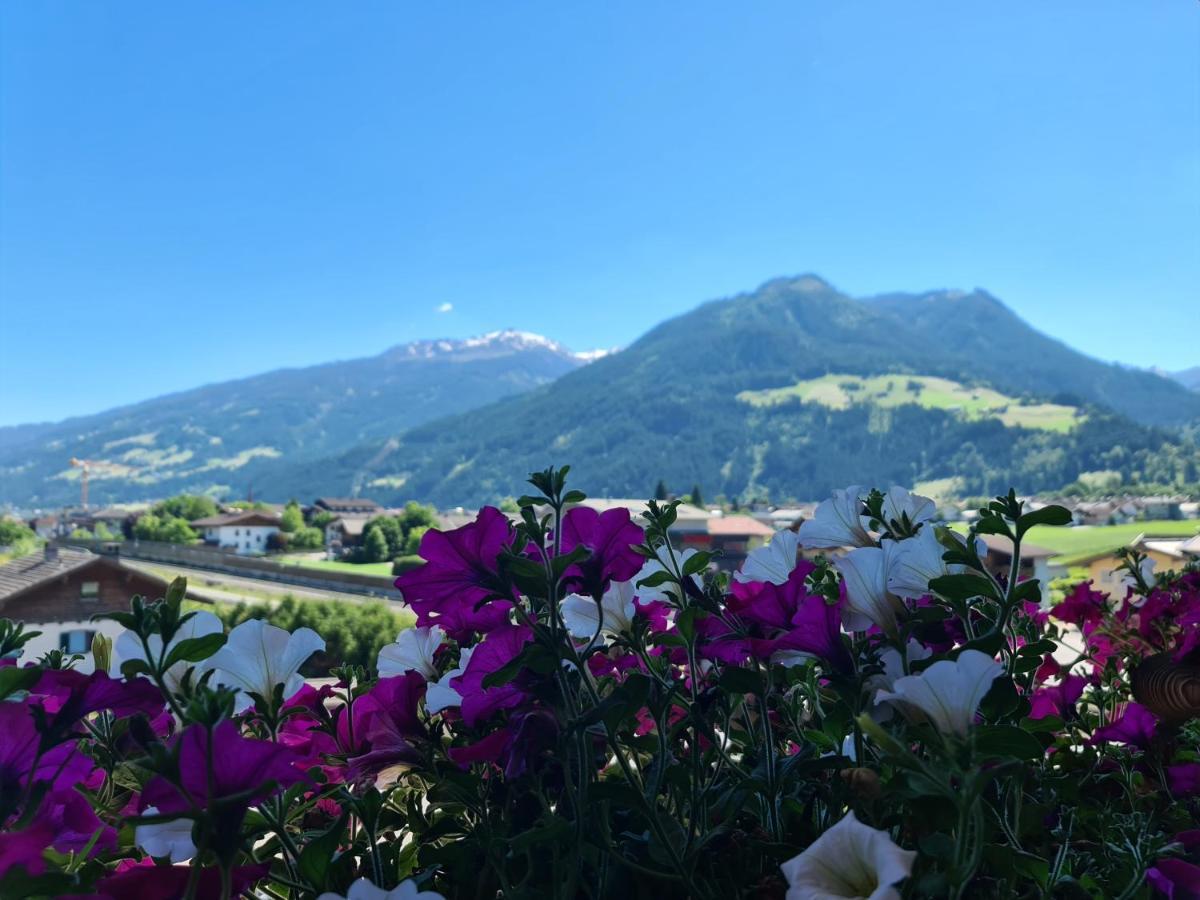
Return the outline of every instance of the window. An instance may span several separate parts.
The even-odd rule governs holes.
[[[59,649],[67,653],[86,653],[90,651],[91,645],[96,632],[92,630],[79,629],[63,632],[59,637]]]
[[[256,541],[261,544],[263,539],[261,533],[257,535],[256,536]]]
[[[83,581],[80,587],[80,595],[82,600],[97,600],[99,596],[99,582],[95,581]]]

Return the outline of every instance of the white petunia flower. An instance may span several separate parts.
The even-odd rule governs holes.
[[[458,665],[444,674],[439,680],[430,683],[427,688],[425,702],[427,713],[434,714],[447,708],[461,706],[463,697],[450,685],[451,679],[461,676],[465,671],[475,647],[461,649]]]
[[[776,533],[767,544],[752,551],[748,554],[739,572],[735,573],[734,578],[740,582],[760,582],[780,585],[786,583],[797,562],[797,555],[799,544],[799,535],[795,532],[786,529]]]
[[[885,494],[881,509],[885,525],[889,525],[893,521],[901,522],[906,514],[910,523],[915,526],[933,519],[936,513],[936,504],[932,499],[911,493],[901,486],[893,486]]]
[[[566,596],[562,601],[561,610],[563,621],[572,637],[581,640],[589,640],[598,633],[614,636],[631,631],[636,608],[634,601],[635,591],[633,582],[613,582],[603,596],[599,606],[591,597],[573,593]]]
[[[846,603],[843,609],[843,622],[850,631],[864,631],[873,624],[877,625],[889,635],[895,636],[898,625],[898,616],[906,612],[903,602],[888,590],[888,574],[898,550],[897,541],[885,540],[882,547],[859,547],[831,561],[842,577],[846,590]]]
[[[134,841],[148,855],[157,858],[168,857],[172,863],[184,862],[192,858],[197,851],[192,839],[193,820],[185,818],[181,818],[159,823],[138,824],[135,828]],[[154,815],[158,813],[158,807],[150,806],[144,810],[143,815]]]
[[[780,866],[789,885],[785,900],[837,900],[855,898],[863,900],[899,900],[900,894],[893,885],[910,875],[917,853],[904,850],[895,844],[886,832],[861,824],[850,812],[800,854]]]
[[[667,571],[672,573],[681,572],[688,560],[698,552],[694,549],[673,550],[665,544],[655,549],[659,559],[646,561],[642,568],[632,581],[636,596],[644,602],[666,601],[678,594],[679,586],[673,582],[667,582],[653,587],[640,585],[640,582],[662,571]],[[688,577],[694,586],[700,588],[701,582],[695,574]],[[672,551],[674,555],[674,566],[669,562]]]
[[[948,564],[942,558],[948,549],[939,541],[937,530],[932,526],[924,526],[916,536],[898,542],[892,556],[888,558],[887,587],[890,592],[901,598],[918,599],[930,593],[929,582],[936,578],[966,571],[965,565],[957,564]],[[951,531],[943,531],[964,547],[965,539]]]
[[[945,660],[937,662],[919,674],[906,676],[896,680],[891,690],[878,690],[875,703],[890,702],[898,705],[910,719],[927,720],[943,733],[965,737],[974,720],[978,706],[996,678],[1004,673],[1003,667],[991,657],[977,650],[969,649],[962,652],[955,661]]]
[[[390,677],[416,671],[428,682],[435,680],[438,674],[434,661],[434,655],[445,639],[445,631],[439,626],[435,625],[428,628],[410,628],[400,632],[395,642],[384,646],[379,652],[377,660],[377,670],[380,677]]]
[[[819,504],[812,519],[801,524],[798,535],[800,545],[807,548],[836,548],[846,546],[869,546],[873,543],[862,514],[864,489],[857,485],[841,490],[835,490],[831,498]]]
[[[445,900],[442,894],[432,891],[420,891],[413,879],[406,880],[390,891],[380,888],[365,877],[361,877],[350,885],[346,895],[341,895],[330,892],[322,893],[316,900]]]
[[[879,691],[891,692],[897,680],[905,676],[905,660],[897,649],[889,646],[882,649],[878,655],[883,671],[867,678],[863,687],[868,695],[874,699]],[[932,655],[932,651],[914,639],[908,639],[905,655],[909,664],[926,659]],[[894,709],[891,703],[874,701],[869,713],[876,722],[887,722],[893,716]]]
[[[222,632],[224,627],[220,619],[212,613],[204,610],[197,612],[184,622],[175,636],[169,643],[164,658],[182,641]],[[140,638],[133,631],[125,630],[115,640],[111,675],[119,675],[121,665],[128,660],[148,660]],[[164,679],[171,692],[179,692],[181,681],[189,668],[194,667],[201,673],[208,664],[208,660],[197,663],[181,661],[169,667],[164,674]],[[147,640],[151,655],[157,660],[162,649],[162,639],[156,635],[150,635]]]
[[[230,631],[226,644],[207,662],[214,671],[213,683],[240,690],[235,707],[239,713],[254,703],[249,693],[256,693],[269,701],[277,685],[283,685],[283,700],[288,699],[300,690],[305,681],[298,671],[312,654],[325,649],[326,643],[313,629],[301,628],[292,633],[259,619],[252,619],[242,623]]]

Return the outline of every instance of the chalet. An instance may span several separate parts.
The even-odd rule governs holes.
[[[717,567],[723,570],[733,570],[739,567],[750,551],[770,540],[776,534],[776,529],[759,521],[755,517],[734,514],[710,517],[707,522],[707,545],[704,549],[717,550],[719,554],[715,561]]]
[[[40,538],[48,540],[60,535],[60,521],[58,516],[52,515],[40,515],[29,519],[27,523],[31,530]]]
[[[1035,578],[1039,580],[1044,588],[1052,580],[1068,573],[1064,566],[1051,564],[1050,560],[1059,554],[1055,551],[1028,543],[1022,542],[1018,570],[1018,576],[1020,580]],[[988,549],[983,561],[985,566],[995,575],[1007,578],[1011,570],[1013,552],[1012,543],[1008,538],[1003,536],[986,534],[978,536]]]
[[[334,498],[322,497],[315,500],[312,507],[313,511],[323,511],[337,516],[350,515],[377,515],[383,512],[379,504],[369,499],[363,498]]]
[[[1124,546],[1140,551],[1153,561],[1157,572],[1182,569],[1186,565],[1200,560],[1200,535],[1189,537],[1150,537],[1141,534]],[[1127,586],[1127,574],[1119,568],[1124,563],[1118,553],[1121,548],[1114,548],[1071,560],[1072,565],[1086,567],[1088,580],[1092,581],[1096,588],[1116,598],[1123,597]]]
[[[1138,497],[1137,504],[1140,509],[1142,517],[1148,520],[1179,520],[1184,518],[1181,507],[1184,501],[1182,497],[1158,496]]]
[[[362,514],[357,515],[345,514],[328,523],[325,528],[325,546],[328,553],[333,557],[340,556],[346,549],[360,545],[366,524],[375,516]]]
[[[53,648],[72,653],[87,653],[96,632],[113,638],[122,631],[122,627],[109,620],[91,621],[95,614],[128,609],[131,598],[139,594],[153,598],[162,597],[167,584],[163,580],[125,565],[115,558],[48,544],[45,548],[0,566],[0,616],[19,622],[42,633],[25,646],[24,659],[34,660]],[[90,671],[91,661],[86,659],[80,670]]]
[[[205,542],[222,549],[228,549],[240,555],[253,555],[265,553],[270,537],[280,531],[281,517],[272,513],[255,510],[247,510],[198,519],[191,522],[191,526],[201,533]]]

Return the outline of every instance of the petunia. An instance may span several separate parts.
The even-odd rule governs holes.
[[[884,526],[892,527],[893,523],[902,524],[906,519],[910,526],[917,526],[932,520],[936,513],[936,505],[932,499],[912,493],[900,486],[893,486],[885,494],[881,508]]]
[[[1194,900],[1200,896],[1200,867],[1180,859],[1168,858],[1158,860],[1146,873],[1146,881],[1170,900]]]
[[[520,711],[501,727],[480,740],[463,747],[450,748],[447,752],[451,760],[465,770],[475,763],[491,763],[501,768],[508,779],[518,778],[530,768],[531,761],[551,753],[555,747],[558,733],[557,721],[551,711],[540,709]]]
[[[361,742],[369,751],[349,759],[349,771],[355,779],[367,774],[376,779],[376,785],[391,783],[399,773],[420,762],[423,756],[414,745],[428,736],[418,713],[419,703],[425,695],[426,683],[419,673],[411,671],[402,675],[380,679],[367,693],[354,703],[355,740]]]
[[[1177,796],[1191,796],[1200,793],[1200,763],[1193,762],[1177,764],[1165,767],[1166,777],[1172,793]]]
[[[849,812],[835,825],[827,830],[799,855],[782,864],[782,872],[788,883],[787,900],[836,900],[840,898],[864,898],[868,900],[899,900],[900,894],[895,885],[910,875],[917,855],[914,851],[906,851],[895,844],[886,832],[860,823],[853,812]]]
[[[1050,615],[1061,622],[1081,626],[1098,622],[1102,619],[1107,606],[1107,596],[1103,593],[1092,589],[1090,580],[1078,584],[1057,604],[1050,608]]]
[[[631,581],[612,582],[598,605],[591,597],[573,593],[565,597],[560,605],[563,622],[571,636],[580,640],[589,640],[599,634],[618,636],[631,630],[637,610],[634,598],[634,587]]]
[[[893,636],[897,633],[899,616],[906,611],[903,602],[888,590],[888,574],[899,544],[892,540],[884,540],[882,548],[870,547],[856,548],[832,561],[842,578],[845,586],[846,598],[843,614],[846,627],[853,631],[865,631],[872,625],[877,625],[887,634]]]
[[[437,625],[430,627],[416,627],[400,632],[395,642],[385,645],[379,652],[377,660],[377,670],[380,677],[387,677],[415,671],[428,681],[434,681],[438,675],[434,662],[435,653],[445,640],[445,631]]]
[[[658,602],[679,603],[679,586],[673,581],[668,581],[658,585],[646,585],[642,582],[662,572],[669,572],[673,576],[681,573],[687,563],[698,551],[692,548],[679,550],[665,543],[655,549],[657,558],[645,561],[633,579],[639,599],[646,602]],[[695,574],[684,577],[683,581],[698,590],[701,583]]]
[[[190,865],[156,865],[151,858],[137,862],[123,860],[112,873],[101,878],[97,883],[91,896],[92,900],[122,900],[126,898],[140,898],[144,900],[165,900],[182,897],[188,894],[189,885],[194,880],[194,893],[189,894],[199,900],[217,900],[223,896],[221,869],[215,866],[204,868],[195,876]],[[232,897],[242,897],[253,884],[268,876],[271,862],[233,867],[231,876]]]
[[[254,693],[269,703],[277,686],[282,686],[284,700],[294,695],[305,684],[299,670],[312,654],[325,649],[326,643],[313,629],[301,628],[292,633],[259,619],[250,619],[232,629],[224,646],[207,661],[214,673],[213,682],[239,690],[236,708],[240,713],[255,702]]]
[[[563,518],[561,552],[565,554],[579,546],[585,547],[590,553],[586,558],[568,568],[562,579],[570,590],[594,596],[602,592],[613,581],[627,581],[635,576],[642,566],[643,558],[633,548],[644,541],[643,530],[632,521],[628,509],[616,508],[601,513],[589,507],[579,506],[570,510]]]
[[[966,570],[964,565],[946,563],[942,558],[948,549],[940,542],[937,530],[931,526],[922,528],[916,536],[899,541],[888,558],[887,589],[900,598],[918,599],[930,593],[929,582],[944,575],[961,573]],[[960,545],[965,545],[965,540],[951,532],[943,532]]]
[[[35,705],[0,701],[0,798],[17,798],[26,793],[33,784],[44,782],[69,784],[84,780],[93,768],[94,762],[78,750],[76,741],[61,743],[43,752],[39,752],[41,737],[33,716]]]
[[[470,660],[475,647],[469,647],[461,649],[458,665],[445,673],[438,681],[429,684],[426,695],[426,711],[431,714],[443,711],[448,708],[461,706],[463,696],[450,684],[453,680],[463,675]]]
[[[366,878],[362,877],[353,882],[345,895],[328,892],[319,895],[317,900],[446,900],[441,894],[431,891],[422,891],[417,887],[416,882],[410,879],[400,883],[396,888],[389,890],[378,887]]]
[[[920,673],[897,679],[891,691],[881,690],[876,695],[876,703],[891,702],[897,705],[911,718],[930,721],[941,733],[965,737],[974,720],[979,705],[995,680],[1003,674],[1004,668],[991,657],[977,650],[969,649],[962,652],[956,660],[943,660],[935,663]]]
[[[799,546],[814,549],[829,549],[847,546],[864,547],[874,544],[864,522],[862,497],[866,493],[861,486],[852,486],[842,490],[835,490],[831,498],[820,503],[816,509],[813,518],[801,524],[798,534]]]
[[[1081,696],[1088,682],[1085,677],[1067,674],[1056,685],[1043,685],[1036,690],[1031,699],[1030,719],[1039,719],[1051,716],[1065,717],[1073,711],[1075,704]]]
[[[734,580],[741,582],[758,582],[776,584],[784,583],[796,565],[799,545],[799,536],[796,532],[786,529],[776,533],[767,544],[749,552],[739,572],[734,574]]]
[[[151,656],[156,662],[160,657],[165,659],[176,646],[183,641],[224,632],[224,625],[216,615],[204,609],[191,614],[168,644],[164,654],[161,636],[151,634],[146,641]],[[137,660],[147,661],[146,649],[138,635],[126,629],[116,639],[113,648],[112,674],[119,674],[121,665],[128,661]],[[180,660],[169,667],[164,674],[164,680],[169,690],[174,693],[179,691],[181,681],[190,667],[204,668],[203,664]]]
[[[1096,730],[1090,742],[1094,744],[1106,741],[1114,741],[1129,744],[1143,750],[1149,749],[1153,742],[1157,729],[1157,721],[1150,711],[1136,702],[1129,702],[1125,707],[1121,718]]]
[[[878,654],[878,660],[883,670],[868,677],[864,683],[864,688],[868,696],[875,698],[880,691],[891,691],[897,680],[905,676],[905,662],[911,663],[929,658],[933,652],[914,639],[908,639],[904,656],[896,648],[889,646],[883,647]],[[875,699],[869,713],[876,722],[887,722],[892,717],[894,710],[889,702],[879,702]]]
[[[520,705],[527,693],[516,681],[485,688],[483,682],[487,676],[503,668],[519,655],[532,639],[532,631],[528,626],[506,625],[495,629],[479,644],[475,647],[462,675],[452,680],[450,684],[463,698],[461,708],[464,722],[470,728],[497,711]]]
[[[7,828],[0,832],[0,878],[4,877],[11,869],[20,868],[30,875],[40,874],[45,868],[44,852],[49,848],[55,832],[52,824],[46,821],[36,821],[28,827],[18,830]]]
[[[174,864],[192,859],[197,849],[192,839],[193,821],[186,817],[162,822],[144,823],[136,825],[134,833],[134,843],[150,856],[156,858],[167,858]],[[152,816],[158,814],[159,810],[154,806],[150,806],[143,810],[143,815]]]
[[[75,722],[93,713],[105,710],[111,712],[115,718],[124,718],[140,712],[150,718],[162,711],[165,701],[159,689],[153,684],[144,680],[128,681],[110,678],[104,671],[95,671],[87,674],[71,669],[44,670],[39,679],[30,691],[30,699],[38,701],[47,712],[53,714],[53,724],[61,731],[69,730]]]
[[[473,522],[451,531],[428,530],[422,538],[419,553],[426,563],[401,575],[394,581],[405,601],[417,614],[417,626],[439,625],[453,638],[462,639],[478,631],[486,632],[506,621],[513,604],[500,594],[499,557],[513,539],[513,527],[506,514],[493,507],[484,507]]]

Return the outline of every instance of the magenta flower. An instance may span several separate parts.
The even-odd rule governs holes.
[[[1126,707],[1121,719],[1096,730],[1091,740],[1093,744],[1105,741],[1114,741],[1129,744],[1146,751],[1151,745],[1155,736],[1157,725],[1155,717],[1149,710],[1135,702],[1129,702]]]
[[[1169,900],[1194,900],[1200,896],[1200,866],[1178,859],[1169,858],[1159,860],[1146,873],[1146,881]]]
[[[36,821],[27,828],[17,831],[5,830],[0,832],[0,879],[14,868],[23,868],[27,874],[34,875],[41,873],[45,868],[44,853],[50,845],[55,833],[53,825],[47,821]]]
[[[1090,581],[1079,583],[1064,599],[1050,610],[1050,614],[1059,621],[1080,626],[1097,623],[1102,619],[1107,606],[1107,598],[1105,594],[1092,589]]]
[[[420,762],[423,757],[413,744],[427,738],[427,733],[418,713],[418,706],[426,692],[426,682],[418,672],[409,672],[403,675],[382,679],[375,684],[368,693],[355,701],[353,713],[354,742],[366,748],[366,752],[349,759],[350,773],[355,779],[367,776],[376,777],[383,771],[410,767]]]
[[[1177,796],[1188,796],[1200,794],[1200,763],[1190,762],[1165,767],[1168,783],[1172,793]]]
[[[297,765],[299,758],[295,753],[275,743],[242,737],[234,723],[228,720],[218,723],[211,731],[211,750],[216,764],[209,768],[210,739],[208,730],[202,725],[191,725],[173,743],[178,750],[180,784],[176,785],[161,775],[152,777],[143,790],[139,805],[141,812],[152,806],[162,814],[207,810],[220,818],[220,828],[230,835],[238,831],[247,808],[260,802],[280,790],[306,780],[306,776]],[[222,802],[234,796],[240,797],[237,803]]]
[[[135,897],[139,900],[178,900],[185,895],[193,871],[190,865],[159,865],[146,858],[135,863],[127,860],[118,865],[114,873],[103,878],[98,882],[91,900],[118,900]],[[232,870],[232,894],[236,897],[244,896],[250,887],[268,875],[270,862],[237,867]],[[201,870],[195,893],[196,900],[218,900],[222,895],[221,872],[216,866]]]
[[[23,794],[30,783],[54,780],[58,783],[73,784],[84,780],[93,767],[91,760],[78,751],[73,741],[54,746],[39,755],[40,736],[36,728],[30,706],[11,702],[0,703],[0,804],[10,797],[12,802]]]
[[[644,531],[632,522],[628,510],[618,507],[601,513],[589,507],[580,506],[569,510],[563,518],[561,550],[564,554],[583,544],[590,552],[589,557],[567,569],[563,578],[568,590],[590,596],[600,596],[611,581],[628,581],[638,574],[645,561],[633,548],[644,541]]]
[[[495,507],[484,507],[472,523],[450,531],[428,530],[422,538],[419,552],[426,564],[399,576],[395,582],[404,599],[417,613],[417,625],[423,627],[439,626],[452,637],[462,640],[477,631],[487,632],[506,621],[512,602],[503,598],[497,558],[513,539],[513,528],[507,517]]]
[[[473,727],[497,711],[518,706],[528,694],[519,684],[520,678],[507,684],[486,688],[482,684],[487,676],[501,669],[519,655],[532,639],[532,631],[529,627],[507,624],[495,629],[476,647],[463,674],[452,680],[451,685],[462,697],[461,709],[464,722],[469,727]]]
[[[1051,716],[1066,717],[1074,711],[1075,705],[1089,681],[1085,677],[1068,674],[1062,678],[1058,684],[1039,687],[1032,696],[1029,719],[1039,719]]]
[[[506,778],[516,778],[528,771],[534,760],[544,756],[554,748],[557,734],[557,723],[552,713],[546,710],[532,710],[514,716],[505,726],[474,743],[460,748],[451,748],[448,752],[449,758],[465,770],[473,763],[491,763],[502,769]]]
[[[31,691],[31,695],[40,698],[43,709],[52,714],[56,725],[65,726],[95,712],[108,709],[117,719],[140,713],[152,718],[162,712],[165,702],[160,690],[152,683],[144,679],[114,680],[101,670],[86,674],[73,670],[45,670]]]

